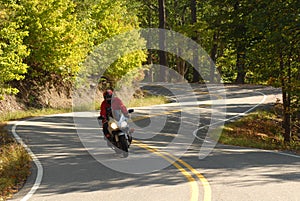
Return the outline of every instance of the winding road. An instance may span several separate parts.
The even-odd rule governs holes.
[[[152,201],[257,201],[300,201],[300,156],[287,153],[254,149],[217,144],[213,138],[218,127],[227,121],[232,121],[256,109],[274,104],[277,98],[281,98],[279,90],[270,87],[254,86],[239,86],[231,85],[222,90],[217,87],[208,88],[201,85],[192,85],[190,91],[180,85],[154,84],[143,86],[144,90],[157,94],[168,96],[174,102],[169,104],[147,107],[136,108],[132,116],[131,126],[136,128],[134,135],[134,141],[130,148],[130,154],[128,158],[122,158],[105,146],[100,126],[96,120],[99,112],[91,111],[45,116],[11,123],[10,127],[12,132],[19,141],[24,144],[34,159],[32,173],[21,191],[15,195],[12,200],[49,201],[80,201],[84,200],[99,201],[133,201],[137,200]],[[226,101],[221,101],[225,93]]]

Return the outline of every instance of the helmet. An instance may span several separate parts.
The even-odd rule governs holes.
[[[111,90],[106,90],[103,94],[103,98],[106,100],[111,99],[113,94],[113,91]]]

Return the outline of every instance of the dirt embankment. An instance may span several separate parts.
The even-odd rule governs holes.
[[[74,106],[79,106],[76,104],[91,104],[97,103],[98,104],[103,100],[102,93],[99,88],[93,85],[86,84],[88,85],[79,89],[73,90],[61,90],[63,89],[58,90],[54,88],[50,89],[49,88],[45,88],[41,90],[34,90],[28,89],[20,91],[16,96],[12,95],[5,95],[3,100],[0,100],[0,115],[7,114],[13,112],[22,111],[30,109],[37,109],[50,108],[59,109],[72,108],[74,105],[74,101],[76,102]],[[75,101],[80,100],[80,103]]]
[[[54,91],[50,92],[43,92],[41,96],[37,97],[32,96],[28,98],[28,97],[17,96],[13,95],[5,95],[3,100],[0,100],[0,114],[8,113],[13,112],[19,111],[26,110],[30,108],[65,108],[71,107],[72,103],[72,99],[64,94],[60,94]]]
[[[5,95],[3,100],[0,100],[0,114],[22,110],[26,109],[26,105],[25,107],[24,103],[19,102],[15,96],[13,96]]]

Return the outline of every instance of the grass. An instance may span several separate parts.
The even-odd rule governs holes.
[[[53,114],[60,113],[72,112],[70,108],[54,109],[53,108],[37,109],[33,108],[25,111],[18,111],[6,113],[0,114],[0,122],[4,122],[8,121],[19,120],[25,118],[33,117],[37,116]]]
[[[5,200],[11,196],[11,195],[19,190],[26,179],[30,173],[30,166],[31,158],[23,147],[17,143],[16,143],[14,139],[9,136],[4,128],[5,124],[0,124],[0,146],[1,144],[0,151],[0,201]]]
[[[300,141],[296,135],[293,136],[293,140],[289,143],[284,143],[283,133],[284,131],[281,125],[281,119],[274,113],[270,111],[257,111],[259,112],[252,113],[247,116],[240,119],[234,122],[225,124],[221,135],[218,141],[223,144],[235,145],[239,146],[257,148],[261,149],[276,150],[287,150],[292,151],[296,153],[300,153]]]
[[[168,102],[167,98],[163,96],[155,96],[151,95],[147,95],[143,98],[135,98],[130,101],[128,105],[128,107],[138,107],[154,105],[164,104]]]

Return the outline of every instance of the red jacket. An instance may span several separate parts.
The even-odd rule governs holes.
[[[117,97],[113,97],[112,100],[112,105],[110,105],[105,99],[101,104],[100,112],[100,116],[104,117],[103,121],[102,119],[102,123],[103,123],[108,120],[106,119],[108,114],[107,115],[107,110],[108,108],[109,110],[110,106],[113,111],[120,110],[124,115],[128,115],[128,112],[126,107],[121,100]]]

